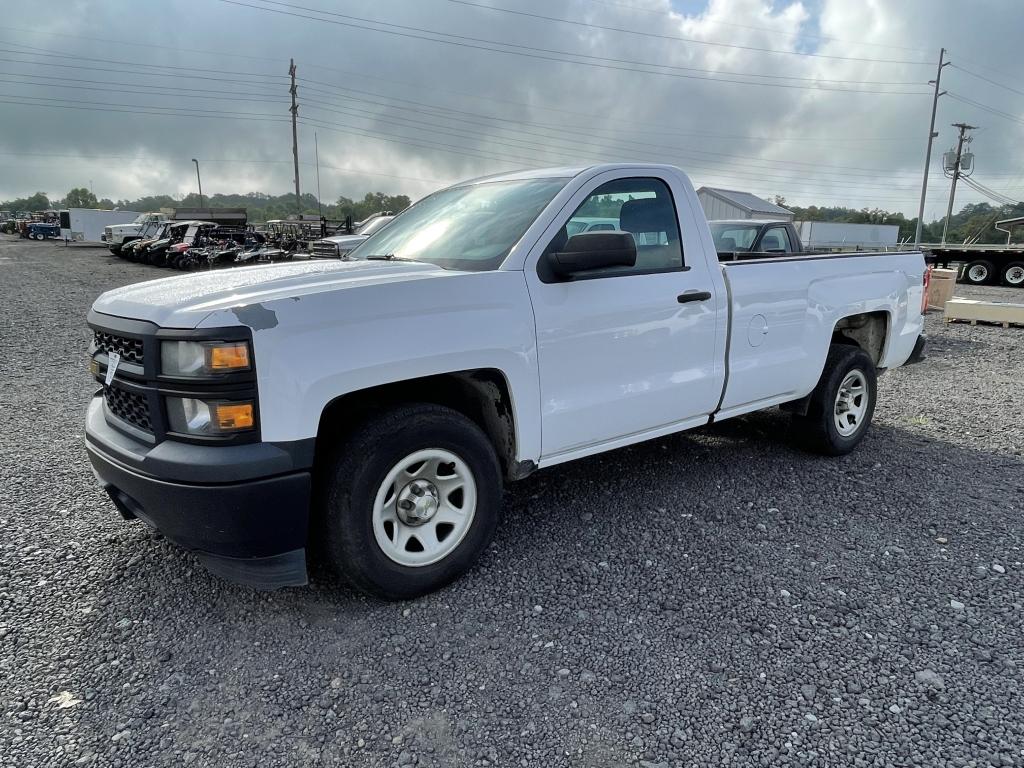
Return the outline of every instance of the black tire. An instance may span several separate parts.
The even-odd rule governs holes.
[[[863,439],[870,425],[877,397],[877,377],[875,365],[870,356],[858,347],[849,345],[832,345],[829,350],[823,372],[815,389],[811,394],[806,415],[794,415],[794,424],[803,445],[807,450],[824,455],[837,456],[851,452]],[[864,395],[867,399],[864,412],[857,420],[856,428],[850,434],[842,434],[836,422],[839,392],[845,380],[856,372],[860,372],[864,385]]]
[[[1024,287],[1024,262],[1011,262],[1004,267],[1001,274],[1001,282],[1005,285],[1012,287]]]
[[[996,274],[996,269],[992,262],[985,260],[976,260],[967,264],[964,269],[963,276],[963,282],[973,285],[984,285],[992,282]]]
[[[317,510],[319,531],[326,557],[336,571],[363,592],[388,600],[410,599],[441,588],[469,570],[489,544],[501,519],[502,475],[493,446],[482,430],[468,418],[451,408],[429,404],[410,404],[391,409],[368,419],[330,453],[319,478]],[[455,454],[470,470],[477,488],[477,504],[472,522],[458,545],[438,562],[420,566],[401,565],[385,553],[375,538],[372,516],[375,498],[390,471],[415,451],[437,449]]]

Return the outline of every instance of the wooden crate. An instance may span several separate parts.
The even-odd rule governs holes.
[[[953,298],[958,270],[934,268],[931,272],[927,304],[930,309],[944,310],[946,303]]]
[[[998,324],[1005,328],[1012,325],[1019,326],[1024,326],[1024,304],[1012,303],[979,301],[956,298],[946,302],[944,318],[948,322],[969,322],[973,325],[979,323]]]

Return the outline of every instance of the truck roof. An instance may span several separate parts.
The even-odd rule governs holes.
[[[670,170],[681,173],[681,169],[674,165],[637,162],[639,163],[610,163],[585,166],[566,166],[535,169],[528,169],[499,173],[467,180],[450,185],[454,187],[490,182],[525,180],[549,178],[571,178],[586,172],[600,172],[628,168]]]

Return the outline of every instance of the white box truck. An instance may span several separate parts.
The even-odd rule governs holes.
[[[844,222],[802,221],[794,223],[805,250],[884,250],[893,249],[898,245],[899,226],[894,224],[850,223]]]
[[[105,227],[130,222],[143,214],[128,210],[110,210],[75,208],[60,211],[60,219],[61,237],[66,241],[79,243],[100,244],[105,242],[104,237]]]

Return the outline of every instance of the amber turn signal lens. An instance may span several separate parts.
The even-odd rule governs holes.
[[[227,371],[248,369],[250,365],[248,343],[241,342],[234,344],[224,344],[208,347],[208,368],[212,371]]]
[[[248,429],[254,427],[254,409],[251,403],[223,403],[215,406],[215,423],[221,431]]]

